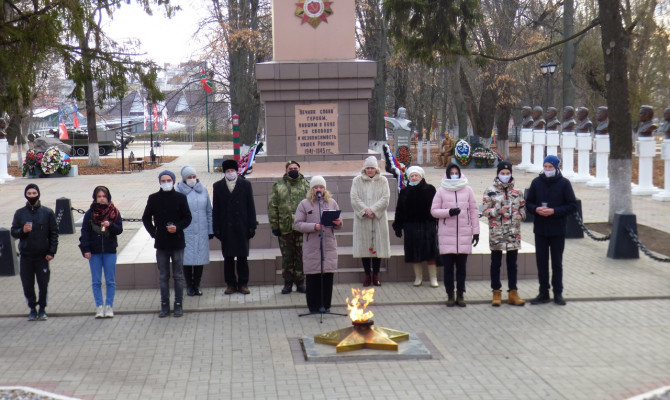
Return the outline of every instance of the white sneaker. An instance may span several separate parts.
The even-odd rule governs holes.
[[[102,306],[98,306],[97,308],[96,306],[96,311],[95,318],[98,319],[103,318],[105,317],[104,312],[104,307]]]
[[[104,317],[106,318],[112,318],[114,317],[114,313],[112,307],[108,305],[106,306],[105,307]]]

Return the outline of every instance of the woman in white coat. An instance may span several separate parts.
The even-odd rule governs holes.
[[[187,286],[187,296],[202,296],[200,286],[204,265],[209,264],[209,240],[213,238],[212,207],[208,192],[204,185],[198,180],[194,167],[187,165],[181,168],[182,181],[177,184],[176,191],[186,195],[192,218],[191,224],[184,231],[186,246],[184,250],[184,275]]]
[[[381,259],[390,257],[390,246],[387,213],[387,208],[389,204],[390,192],[387,179],[381,175],[377,160],[373,155],[365,160],[361,173],[353,179],[350,196],[354,213],[353,234],[353,257],[362,259],[365,275],[364,286],[369,287],[372,283],[376,286],[381,286],[379,275]]]

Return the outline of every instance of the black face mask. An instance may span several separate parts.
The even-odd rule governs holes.
[[[26,197],[27,200],[30,205],[33,206],[39,201],[39,197]]]
[[[289,170],[288,172],[288,176],[293,179],[297,179],[299,176],[299,171],[297,170]]]

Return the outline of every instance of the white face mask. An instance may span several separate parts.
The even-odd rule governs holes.
[[[556,171],[555,169],[550,171],[548,170],[544,170],[544,173],[546,177],[554,177],[556,175]]]
[[[237,177],[237,173],[235,172],[227,172],[229,173],[225,173],[225,175],[226,179],[230,181],[234,181]]]
[[[452,174],[451,176],[450,174],[450,179],[451,179],[455,180],[460,179],[460,175],[458,175]]]
[[[161,183],[160,186],[163,191],[171,191],[173,188],[173,183],[171,182],[164,182],[166,183]]]
[[[188,179],[185,181],[188,186],[192,188],[196,185],[197,181],[197,179]]]
[[[511,175],[499,175],[498,177],[501,182],[506,184],[507,183],[510,181],[511,177]]]

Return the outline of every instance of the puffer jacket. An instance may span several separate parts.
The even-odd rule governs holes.
[[[182,181],[177,184],[175,191],[186,195],[188,204],[192,217],[191,223],[184,230],[185,243],[183,265],[206,265],[210,263],[209,254],[209,234],[213,234],[212,206],[208,192],[206,188],[199,180],[193,188],[192,188]]]
[[[438,188],[431,206],[431,215],[439,219],[438,224],[438,238],[440,254],[470,254],[472,251],[472,243],[473,235],[480,232],[478,217],[478,211],[474,193],[471,188],[467,185],[467,180],[462,176],[463,184],[446,189],[444,185]],[[449,210],[453,208],[461,208],[460,214],[453,216],[449,216]],[[448,179],[444,177],[443,182]]]
[[[294,179],[290,178],[286,173],[282,178],[273,184],[268,204],[268,214],[271,230],[273,231],[280,230],[282,235],[294,231],[294,216],[299,203],[304,199],[310,187],[309,183],[301,173],[298,178]]]
[[[321,262],[320,241],[319,232],[315,231],[315,226],[320,220],[318,201],[312,202],[307,199],[303,199],[300,203],[297,208],[294,219],[295,230],[303,233],[303,269],[305,274],[316,274],[321,273]],[[325,273],[336,272],[338,264],[337,243],[335,236],[334,230],[339,230],[343,226],[324,227],[324,236],[323,241],[325,258],[323,267]],[[330,210],[338,210],[339,208],[337,204],[333,199],[328,202],[322,200],[321,211]]]
[[[39,201],[34,207],[27,203],[26,206],[17,210],[14,216],[10,232],[13,237],[19,239],[19,245],[18,250],[21,255],[31,257],[42,257],[48,255],[55,256],[58,245],[58,228],[54,213],[50,208],[43,207]],[[23,226],[28,222],[33,222],[32,231],[28,233],[23,232]]]
[[[502,182],[496,177],[492,186],[486,189],[484,193],[482,214],[488,219],[489,233],[489,245],[491,250],[519,250],[521,247],[521,235],[520,227],[521,223],[526,217],[525,201],[522,193],[518,190],[514,188],[514,180],[513,178],[506,184]],[[510,205],[512,210],[503,215],[500,209],[505,205]]]
[[[369,257],[390,258],[390,246],[387,210],[390,199],[390,191],[387,179],[381,175],[379,168],[373,178],[367,177],[364,169],[353,179],[350,196],[351,204],[354,212],[353,235],[353,257],[360,258]],[[376,216],[372,219],[365,216],[365,211],[368,207]],[[376,253],[370,252],[371,247]]]

